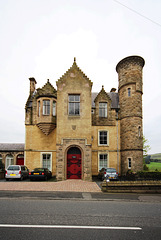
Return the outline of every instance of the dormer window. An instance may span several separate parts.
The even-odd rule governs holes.
[[[107,117],[107,102],[100,102],[99,105],[99,117]]]
[[[77,95],[70,94],[68,97],[69,103],[69,110],[68,108],[69,115],[80,115],[80,95],[77,94]]]
[[[50,100],[43,100],[43,115],[50,115]]]

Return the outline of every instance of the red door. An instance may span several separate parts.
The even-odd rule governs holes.
[[[18,155],[17,158],[16,164],[19,165],[24,165],[24,156],[22,155]]]
[[[81,153],[79,149],[74,147],[70,149],[69,150],[67,154],[67,179],[81,179]]]

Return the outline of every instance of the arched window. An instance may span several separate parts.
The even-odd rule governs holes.
[[[14,163],[13,155],[12,154],[8,154],[6,157],[6,162],[5,167],[6,169],[9,165],[13,165]]]
[[[139,126],[138,129],[138,135],[140,139],[141,136],[141,126]]]
[[[131,88],[128,88],[128,97],[132,96],[131,95]]]
[[[71,147],[68,151],[68,154],[81,154],[81,152],[79,148],[75,147]]]

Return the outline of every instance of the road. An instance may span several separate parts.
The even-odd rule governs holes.
[[[47,239],[62,240],[67,239],[87,240],[106,239],[121,239],[125,240],[142,239],[160,239],[161,233],[161,202],[155,202],[125,201],[121,200],[113,201],[108,201],[100,200],[102,201],[91,200],[87,198],[84,200],[77,199],[53,200],[38,198],[37,199],[31,198],[0,198],[1,219],[0,222],[0,239],[14,240],[15,239],[40,239],[38,240]]]

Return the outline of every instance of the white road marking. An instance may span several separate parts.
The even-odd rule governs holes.
[[[142,228],[138,227],[120,227],[104,226],[84,226],[68,225],[25,225],[9,224],[0,224],[0,228],[54,228],[71,229],[96,229],[113,230],[142,230]]]

